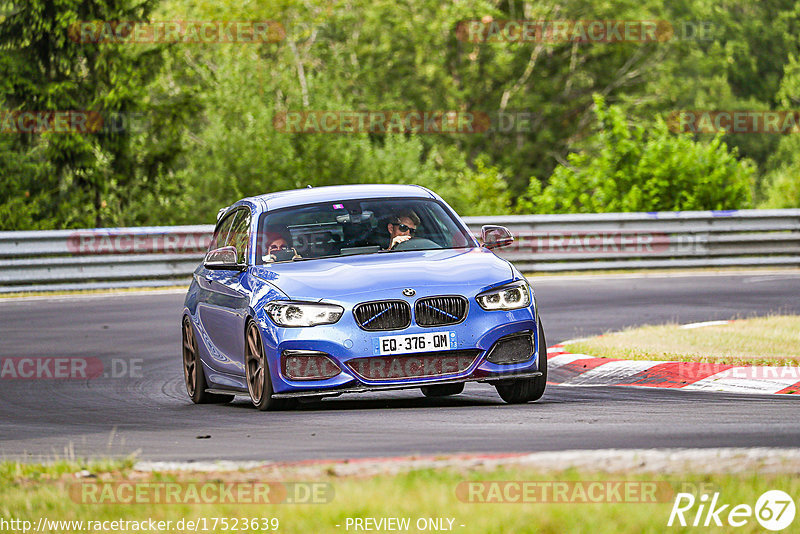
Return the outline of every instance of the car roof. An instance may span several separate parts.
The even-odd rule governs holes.
[[[248,198],[240,202],[248,201],[261,204],[265,210],[273,210],[282,208],[309,204],[366,198],[396,198],[400,197],[427,198],[437,198],[434,194],[426,188],[415,185],[385,184],[366,184],[364,185],[347,185],[319,187],[276,192]]]

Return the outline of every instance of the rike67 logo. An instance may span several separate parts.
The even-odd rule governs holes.
[[[708,494],[701,495],[699,499],[689,493],[681,493],[677,495],[666,526],[716,526],[721,527],[725,525],[739,527],[746,525],[754,518],[765,529],[772,531],[782,531],[792,524],[796,513],[796,505],[791,496],[781,490],[771,490],[762,494],[756,502],[754,507],[747,504],[738,504],[734,505],[720,501],[720,492],[715,492],[710,499]]]

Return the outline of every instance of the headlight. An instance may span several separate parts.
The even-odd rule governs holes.
[[[344,311],[342,307],[337,305],[329,304],[283,301],[277,301],[268,304],[265,308],[265,310],[274,323],[280,326],[287,327],[305,327],[319,325],[336,323],[341,317]]]
[[[485,310],[511,310],[523,308],[530,305],[530,294],[527,283],[522,281],[483,293],[476,297],[478,304]]]

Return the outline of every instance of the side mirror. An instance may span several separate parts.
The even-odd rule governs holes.
[[[484,225],[481,230],[481,240],[484,247],[491,249],[507,246],[513,243],[514,239],[511,233],[505,226]]]
[[[207,253],[204,260],[204,265],[207,269],[220,270],[231,270],[242,271],[247,265],[237,264],[237,252],[234,246],[228,246],[212,250]]]

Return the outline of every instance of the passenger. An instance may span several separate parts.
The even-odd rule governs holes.
[[[294,248],[290,247],[286,235],[281,233],[267,233],[265,241],[266,245],[265,250],[266,254],[262,256],[263,263],[270,263],[278,261],[286,261],[301,258]]]

